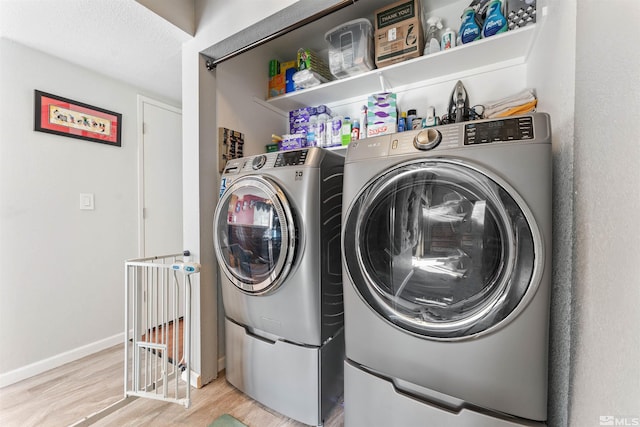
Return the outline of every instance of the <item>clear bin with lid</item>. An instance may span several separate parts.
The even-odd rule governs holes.
[[[328,51],[330,73],[337,78],[343,78],[354,75],[360,74],[375,68],[373,57],[373,32],[372,25],[369,20],[362,18],[347,22],[332,29],[325,34],[325,39],[330,45]]]

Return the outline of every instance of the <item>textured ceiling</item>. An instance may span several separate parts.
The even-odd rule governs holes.
[[[181,102],[181,45],[192,37],[133,0],[0,0],[0,36],[128,83],[151,92]]]

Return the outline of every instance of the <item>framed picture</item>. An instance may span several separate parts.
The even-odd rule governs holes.
[[[35,131],[43,132],[76,138],[121,147],[122,114],[117,113],[58,96],[35,90]]]

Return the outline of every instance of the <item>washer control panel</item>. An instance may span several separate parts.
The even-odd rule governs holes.
[[[494,142],[523,140],[534,139],[533,120],[531,116],[517,118],[505,119],[474,123],[465,124],[464,133],[464,145],[482,144]]]

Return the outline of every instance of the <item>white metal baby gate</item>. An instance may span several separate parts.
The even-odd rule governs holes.
[[[125,397],[143,397],[182,404],[187,408],[190,406],[191,348],[191,274],[199,272],[200,264],[188,262],[188,250],[183,253],[128,260],[125,264],[125,370],[124,374],[125,386]]]

